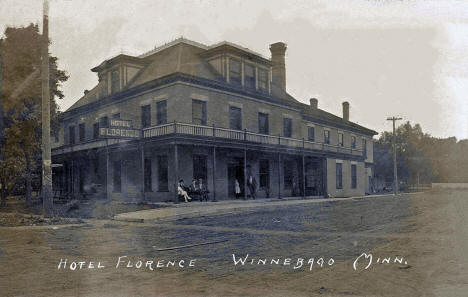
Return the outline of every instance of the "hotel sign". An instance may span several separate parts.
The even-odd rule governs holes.
[[[112,119],[111,119],[109,124],[111,128],[131,128],[133,127],[132,122],[131,120]]]
[[[129,128],[100,128],[99,131],[99,135],[100,137],[109,138],[121,138],[136,139],[141,137],[141,130],[137,129]]]
[[[141,137],[141,130],[133,128],[132,120],[111,119],[109,122],[109,128],[99,128],[99,136],[106,138],[118,138],[133,139],[137,139]]]

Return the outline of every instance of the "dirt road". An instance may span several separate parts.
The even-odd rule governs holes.
[[[276,208],[211,217],[204,217],[161,224],[91,221],[85,226],[45,228],[0,228],[0,291],[2,296],[314,296],[465,296],[468,291],[467,257],[468,245],[467,223],[468,193],[454,191],[449,193],[426,193],[382,200],[352,201],[316,205],[312,208]],[[239,257],[255,257],[254,264],[233,265],[232,253]],[[368,259],[361,258],[357,263],[357,270],[352,269],[354,261],[363,252],[373,255],[373,263],[367,270]],[[92,261],[94,268],[70,269],[70,263],[84,261],[87,268]],[[300,257],[306,262],[314,256],[314,265],[311,272],[307,263],[296,269]],[[205,243],[209,244],[171,250],[161,250],[167,247],[184,247],[193,243]],[[391,258],[391,264],[377,264],[377,258]],[[60,261],[67,259],[66,269],[57,269]],[[325,258],[323,268],[316,263],[319,257]],[[151,271],[146,262],[150,260],[154,262]],[[188,266],[192,258],[196,260],[194,267]],[[143,260],[141,268],[135,268],[139,260]],[[264,265],[257,262],[264,258],[268,263]],[[279,257],[280,264],[270,264]],[[158,261],[162,261],[162,267],[157,268]],[[335,261],[329,266],[330,257]],[[97,268],[100,262],[105,268]],[[403,263],[394,262],[403,258]],[[122,261],[116,268],[120,256]],[[183,267],[178,267],[183,259]],[[125,267],[130,262],[133,267]]]

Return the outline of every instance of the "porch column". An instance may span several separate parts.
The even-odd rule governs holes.
[[[212,162],[213,168],[212,172],[213,174],[213,187],[212,191],[213,195],[213,202],[217,201],[216,198],[216,148],[214,145],[213,150],[213,158]]]
[[[145,193],[145,166],[144,149],[144,145],[142,144],[140,144],[141,160],[141,167],[142,171],[141,175],[142,185],[141,183],[142,188],[141,189],[142,197],[142,201],[144,201],[146,200]]]
[[[305,156],[303,151],[302,156],[302,184],[303,196],[304,200],[306,196],[305,189],[306,189],[305,184]]]
[[[281,190],[281,159],[281,154],[279,151],[278,156],[278,198],[281,199],[282,199]]]
[[[179,169],[178,162],[178,145],[176,144],[174,144],[174,182],[175,188],[174,197],[174,203],[178,203],[178,179],[179,175],[178,170]]]
[[[109,165],[110,161],[109,150],[107,146],[106,149],[106,198],[109,199],[110,199],[110,180],[109,175],[110,169],[109,171],[110,163]]]
[[[247,160],[247,156],[246,154],[247,150],[245,148],[244,150],[244,163],[243,161],[244,169],[244,200],[248,199],[247,198],[247,163],[246,165]]]

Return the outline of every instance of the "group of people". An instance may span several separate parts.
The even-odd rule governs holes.
[[[249,175],[247,179],[247,186],[249,190],[250,193],[250,197],[254,200],[256,199],[257,183],[255,178],[251,175]],[[235,195],[236,199],[239,199],[241,196],[241,190],[240,185],[238,179],[235,179],[235,186],[234,184]]]
[[[199,201],[204,201],[202,200],[208,201],[208,194],[209,192],[206,185],[203,181],[204,180],[200,178],[199,180],[193,179],[191,185],[187,187],[185,184],[183,179],[179,180],[178,187],[178,193],[179,197],[184,199],[186,203],[193,199],[191,198],[194,197],[199,197]]]

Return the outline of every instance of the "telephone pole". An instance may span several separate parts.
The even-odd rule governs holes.
[[[50,132],[50,97],[49,74],[49,54],[48,49],[49,43],[48,20],[49,6],[48,0],[44,0],[43,5],[43,28],[41,54],[42,58],[41,65],[42,98],[42,175],[42,188],[43,210],[48,214],[53,214],[52,180],[51,157]]]
[[[392,139],[393,155],[394,178],[394,185],[393,187],[394,195],[397,195],[398,193],[398,181],[397,168],[396,149],[396,137],[395,126],[395,122],[399,120],[402,120],[402,118],[395,117],[393,116],[386,119],[393,122],[393,135]]]

